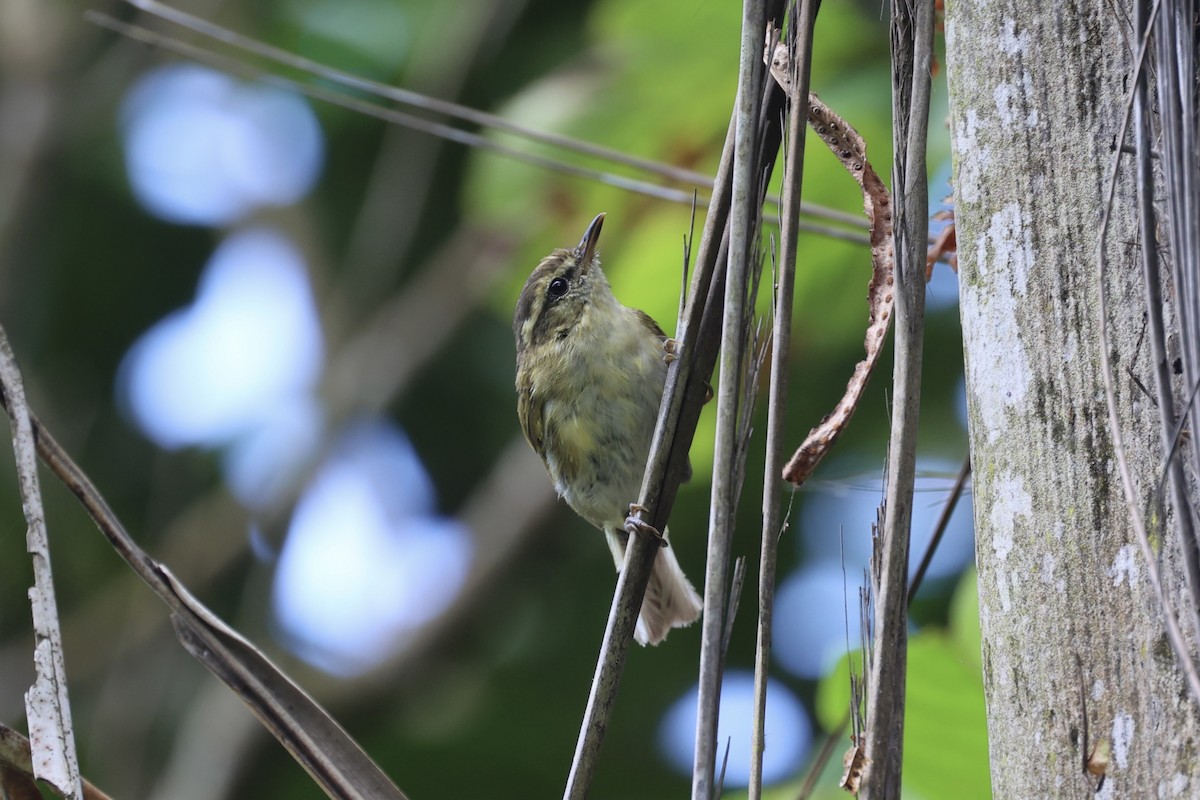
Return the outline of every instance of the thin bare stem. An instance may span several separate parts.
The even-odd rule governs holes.
[[[964,459],[950,495],[943,507],[935,526],[932,536],[921,561],[910,583],[907,600],[910,607],[923,582],[924,577],[943,536],[948,527],[949,521],[964,491],[966,483],[971,474],[971,463],[969,453]]]
[[[154,0],[126,0],[131,4],[152,15],[240,51],[331,84],[378,97],[404,106],[489,129],[503,132],[519,138],[632,168],[687,186],[707,190],[713,186],[712,177],[696,171],[643,158],[597,144],[522,125],[500,116],[414,91],[381,83],[345,72],[259,41]],[[139,26],[123,23],[108,15],[90,12],[85,17],[95,23],[162,48],[211,63],[219,60],[227,70],[230,65],[242,64],[241,72],[252,67],[166,35],[158,34]],[[814,204],[804,204],[804,214],[860,229],[863,221],[854,214]],[[260,70],[253,70],[259,75],[270,74]]]
[[[82,798],[83,790],[75,744],[64,661],[63,646],[51,569],[48,537],[39,483],[34,432],[20,371],[4,330],[0,327],[0,385],[13,426],[13,445],[23,510],[27,523],[27,551],[31,557],[34,584],[30,591],[35,641],[34,659],[36,672],[35,682],[25,695],[27,723],[36,751],[32,760],[35,777],[48,783],[61,795],[71,800]]]
[[[1154,170],[1150,150],[1153,95],[1150,90],[1150,77],[1144,69],[1136,81],[1133,116],[1136,156],[1138,212],[1143,277],[1147,306],[1148,339],[1150,343],[1162,442],[1165,476],[1169,480],[1176,521],[1179,527],[1185,573],[1192,600],[1188,613],[1196,634],[1200,635],[1200,555],[1196,549],[1196,533],[1187,492],[1182,459],[1175,457],[1176,407],[1173,394],[1171,368],[1166,352],[1167,341],[1158,244],[1158,222],[1154,206]],[[1149,4],[1144,0],[1136,0],[1134,7],[1136,34],[1141,38],[1148,29]],[[1177,315],[1181,322],[1187,311],[1186,307],[1179,307]],[[1170,226],[1170,219],[1163,222]],[[1177,258],[1182,254],[1172,253]]]
[[[894,234],[897,279],[893,385],[894,397],[886,479],[885,516],[878,549],[878,582],[874,596],[873,654],[869,676],[865,755],[868,760],[860,795],[871,800],[900,797],[904,722],[907,639],[907,577],[920,402],[924,324],[926,249],[928,238],[928,191],[925,156],[928,124],[933,50],[933,0],[915,0],[892,5],[893,121],[893,144],[896,155],[893,166]]]
[[[767,21],[765,0],[744,0],[739,77],[737,97],[729,255],[726,281],[712,489],[705,591],[705,609],[701,646],[699,688],[692,795],[693,800],[709,800],[713,795],[716,745],[723,660],[721,650],[725,626],[722,611],[725,606],[737,486],[735,478],[739,403],[745,353],[749,263],[757,230],[755,209],[759,207],[758,119],[765,71],[761,57],[761,44]]]
[[[629,537],[624,564],[619,576],[583,721],[564,796],[568,800],[582,800],[588,796],[608,721],[611,716],[628,650],[659,545],[658,538],[640,529],[634,529]]]
[[[1200,382],[1200,253],[1200,147],[1195,102],[1195,3],[1174,3],[1152,20],[1156,55],[1157,94],[1151,92],[1150,76],[1143,70],[1138,81],[1135,109],[1135,134],[1137,138],[1139,203],[1142,228],[1143,273],[1147,282],[1149,320],[1162,435],[1168,438],[1176,422],[1164,328],[1157,243],[1160,237],[1168,241],[1167,253],[1173,276],[1173,300],[1184,386]],[[1187,492],[1182,459],[1173,456],[1174,442],[1164,437],[1163,450],[1172,489],[1172,498],[1190,600],[1186,609],[1195,633],[1200,637],[1200,553],[1194,507]],[[1155,214],[1153,168],[1151,161],[1150,117],[1156,111],[1161,146],[1160,165],[1163,182],[1163,212]],[[1140,36],[1152,29],[1145,0],[1135,3],[1136,33]],[[1200,408],[1188,403],[1180,416],[1188,421],[1192,431],[1200,430]],[[1189,448],[1192,470],[1200,469],[1200,445],[1192,435]]]
[[[788,85],[789,114],[782,199],[781,242],[775,300],[764,474],[754,689],[754,709],[748,798],[758,800],[762,793],[762,763],[765,746],[765,725],[768,673],[772,641],[772,623],[776,576],[777,547],[781,528],[780,513],[790,349],[790,339],[797,253],[797,225],[803,177],[803,164],[806,138],[813,30],[816,12],[815,0],[800,0],[791,4],[789,31],[791,80]],[[773,49],[772,37],[768,37],[768,53]]]

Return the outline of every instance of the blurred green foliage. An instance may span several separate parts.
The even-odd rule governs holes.
[[[991,794],[982,674],[976,574],[972,569],[961,578],[952,603],[951,622],[946,630],[924,629],[909,638],[904,749],[904,786],[906,798],[989,798]],[[829,731],[840,725],[850,705],[848,669],[861,670],[861,650],[844,657],[819,685],[816,709],[823,726]]]

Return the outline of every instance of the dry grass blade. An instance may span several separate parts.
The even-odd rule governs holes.
[[[817,427],[813,428],[784,468],[783,477],[797,486],[806,481],[842,433],[856,409],[880,355],[890,321],[894,298],[894,255],[892,251],[892,210],[890,197],[883,182],[867,160],[865,142],[857,132],[814,95],[809,94],[809,123],[862,188],[865,212],[870,222],[872,276],[868,286],[869,319],[865,339],[867,357],[856,366],[842,399]],[[781,58],[778,54],[772,64],[772,74],[779,80],[775,63]]]

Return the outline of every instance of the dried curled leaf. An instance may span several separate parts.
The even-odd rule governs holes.
[[[889,192],[866,158],[866,146],[862,137],[814,94],[809,93],[808,123],[860,186],[863,193],[865,214],[869,220],[872,274],[868,287],[869,320],[865,338],[866,358],[856,366],[842,399],[817,427],[813,428],[783,470],[783,477],[798,486],[808,478],[844,430],[855,410],[879,357],[891,319],[894,300],[894,258],[892,240],[893,223]],[[773,43],[777,35],[769,31],[764,58],[773,77],[787,91],[791,78],[791,59],[786,43]]]
[[[958,272],[956,229],[954,215],[950,208],[936,213],[931,217],[932,221],[947,222],[934,242],[930,247],[927,254],[926,281],[932,280],[932,275],[935,263],[944,258],[952,270]],[[947,202],[952,202],[954,198],[948,198]]]
[[[858,792],[865,767],[871,761],[865,754],[865,737],[860,735],[856,739],[852,739],[853,743],[843,756],[844,771],[838,786],[849,793],[855,794]]]
[[[865,212],[870,224],[872,276],[868,286],[869,320],[865,338],[866,358],[856,366],[842,399],[817,427],[813,428],[783,470],[783,478],[800,486],[812,473],[844,430],[855,410],[879,357],[891,319],[894,300],[894,258],[892,240],[892,214],[889,194],[883,182],[867,160],[865,143],[861,136],[816,96],[810,93],[808,119],[810,125],[862,188]],[[786,90],[789,80],[790,67],[786,44],[778,44],[773,50],[768,42],[768,62],[773,76]]]

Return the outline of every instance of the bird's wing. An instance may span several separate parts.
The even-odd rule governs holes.
[[[517,389],[519,422],[527,440],[538,455],[545,459],[545,453],[543,437],[543,416],[544,402],[535,395],[533,381],[523,374],[519,377]]]
[[[654,319],[643,311],[637,309],[633,309],[643,325],[651,330],[660,338],[664,340],[668,338],[666,334]]]

